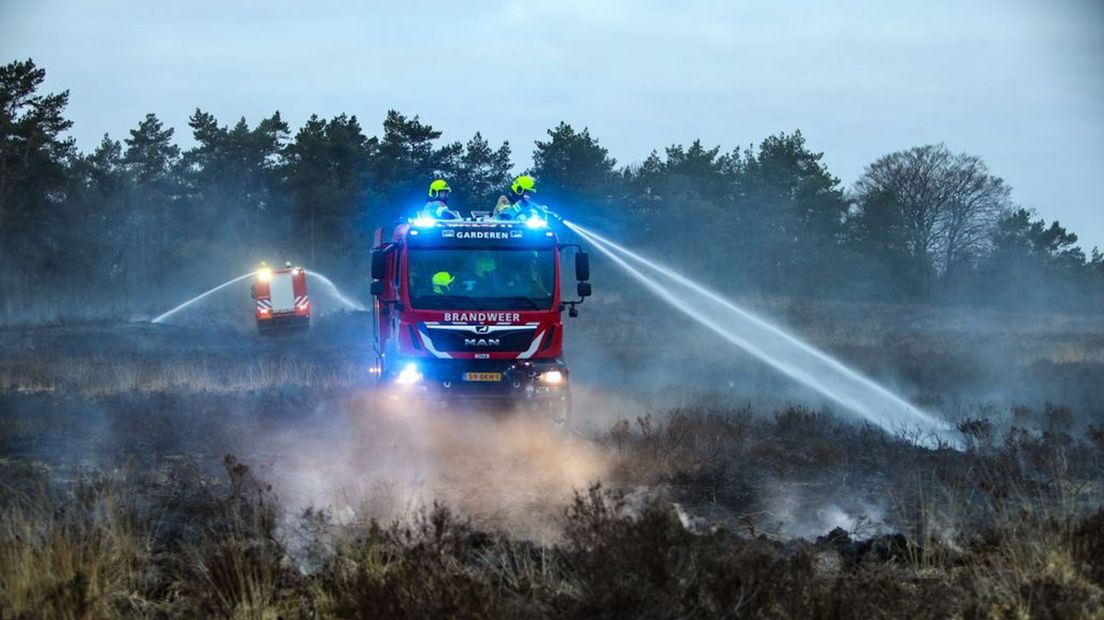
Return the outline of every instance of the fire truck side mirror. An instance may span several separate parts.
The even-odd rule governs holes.
[[[586,281],[590,279],[589,260],[589,255],[582,251],[580,251],[575,254],[575,267],[576,279],[581,282]]]
[[[591,296],[592,290],[591,283],[587,282],[579,282],[577,285],[577,293],[580,298],[585,298]]]
[[[384,278],[386,274],[386,253],[382,250],[373,250],[371,258],[371,275],[372,279],[379,280]]]
[[[374,296],[381,296],[384,292],[384,282],[377,280],[371,283],[370,289],[370,293]]]

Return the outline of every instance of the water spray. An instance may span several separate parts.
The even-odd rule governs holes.
[[[254,276],[258,272],[254,271],[245,274],[228,281],[213,288],[185,302],[162,314],[153,319],[151,323],[161,323],[166,319],[183,309],[230,285],[247,278]]]
[[[221,284],[190,299],[153,319],[152,323],[160,324],[178,312],[198,302],[222,289],[242,280],[259,274],[267,270],[256,270],[242,275]],[[364,306],[352,300],[343,294],[332,280],[315,271],[309,271],[308,274],[313,278],[317,278],[326,287],[333,297],[346,307],[355,310],[361,311],[365,310]]]
[[[675,271],[654,262],[570,221],[560,219],[566,226],[588,241],[651,292],[688,316],[772,367],[854,413],[890,432],[899,432],[918,428],[942,437],[947,428],[946,424],[836,359]],[[641,269],[660,276],[693,299],[696,295],[700,302],[694,303],[682,298],[644,273]]]
[[[600,251],[629,273],[655,294],[734,344],[758,357],[777,369],[850,408],[862,408],[861,403],[855,402],[845,395],[837,393],[814,376],[799,369],[788,369],[781,366],[770,355],[754,344],[740,337],[713,320],[696,311],[683,301],[677,298],[668,290],[656,284],[642,273],[615,254],[609,252],[604,245],[593,239],[588,239]],[[588,234],[578,230],[585,239]]]
[[[589,230],[585,234],[665,276],[721,305],[730,311],[751,322],[756,326],[786,340],[818,360],[828,365],[838,372],[854,376],[865,387],[876,391],[885,397],[899,398],[887,389],[874,381],[849,368],[831,356],[788,333],[764,319],[735,305],[715,292],[663,266],[653,262]],[[578,226],[569,222],[564,223],[583,234],[574,227]]]
[[[342,294],[334,282],[325,276],[315,271],[306,272],[313,278],[319,279],[330,291],[337,300],[348,308],[359,311],[364,311],[365,307]]]

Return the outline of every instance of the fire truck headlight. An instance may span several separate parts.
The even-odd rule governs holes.
[[[413,362],[405,366],[399,373],[396,379],[396,383],[403,385],[411,385],[417,383],[422,380],[423,374]]]
[[[435,225],[437,220],[431,217],[422,215],[424,216],[419,216],[412,221],[415,227],[422,228],[426,228],[431,227]]]
[[[538,216],[533,215],[525,221],[528,228],[535,229],[544,228],[547,226],[547,222],[543,219]]]
[[[271,270],[267,268],[264,268],[257,271],[257,279],[262,282],[266,282],[270,281],[271,277]]]
[[[562,385],[565,380],[565,376],[563,372],[559,370],[550,370],[541,373],[538,377],[540,382],[549,385]]]

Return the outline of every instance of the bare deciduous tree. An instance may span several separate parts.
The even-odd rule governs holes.
[[[902,250],[929,275],[946,274],[984,250],[995,222],[1008,205],[1010,190],[1003,180],[990,174],[984,162],[978,156],[951,153],[943,144],[917,147],[884,156],[868,166],[855,186],[855,199],[860,208],[859,217],[872,215],[871,210],[892,210],[891,217],[869,218],[881,222],[893,222],[900,230],[879,232],[899,238]]]
[[[988,249],[994,227],[1002,212],[1006,211],[1009,204],[1010,189],[1003,180],[990,174],[984,162],[977,156],[961,154],[954,156],[945,170],[943,179],[946,189],[942,203],[938,237],[940,241],[942,260],[941,271],[947,273]]]

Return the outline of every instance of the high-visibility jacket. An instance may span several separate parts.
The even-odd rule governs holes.
[[[445,202],[439,201],[428,201],[423,209],[423,213],[437,219],[447,220],[456,219],[460,219],[460,213],[450,209]]]
[[[511,204],[501,204],[496,206],[493,215],[495,219],[506,220],[517,220],[522,213],[522,209],[519,203],[515,203]]]

